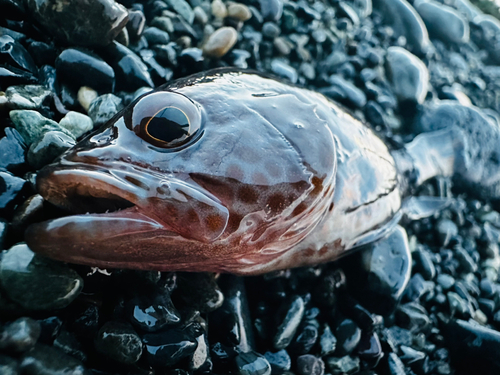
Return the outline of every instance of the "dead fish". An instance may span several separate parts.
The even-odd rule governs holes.
[[[39,172],[37,182],[39,192],[49,202],[75,214],[29,226],[25,238],[30,248],[39,253],[58,260],[103,268],[125,268],[167,271],[211,271],[249,275],[331,261],[362,245],[379,239],[392,230],[400,219],[403,190],[402,176],[415,172],[415,157],[409,149],[395,154],[366,126],[321,94],[259,75],[240,71],[214,70],[173,82],[139,98],[102,127]],[[451,174],[454,161],[445,157],[442,166],[425,166],[425,179],[439,173]],[[440,155],[457,153],[452,141],[448,150],[439,150]]]

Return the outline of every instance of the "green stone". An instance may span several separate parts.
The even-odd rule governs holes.
[[[29,164],[36,169],[39,169],[51,162],[65,151],[75,145],[75,139],[60,131],[50,131],[41,135],[41,137],[34,142],[32,144],[28,152],[27,157]]]
[[[78,112],[70,111],[60,120],[59,125],[67,130],[72,134],[75,139],[80,137],[84,134],[88,132],[93,129],[93,121],[89,116],[82,114]]]
[[[70,132],[61,126],[56,122],[43,116],[39,112],[32,110],[11,110],[9,115],[16,129],[21,135],[28,146],[41,137],[45,133],[49,131],[60,131],[70,136],[72,136]]]

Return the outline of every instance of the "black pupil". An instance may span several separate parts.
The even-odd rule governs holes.
[[[185,114],[179,109],[171,107],[167,107],[156,114],[150,121],[147,127],[147,131],[150,136],[165,142],[170,142],[181,139],[188,135],[189,135],[189,122]]]

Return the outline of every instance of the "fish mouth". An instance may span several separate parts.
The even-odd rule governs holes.
[[[33,250],[57,259],[79,263],[93,263],[88,259],[105,259],[111,262],[124,259],[124,252],[132,256],[141,242],[159,243],[155,238],[163,238],[168,243],[192,241],[199,243],[211,243],[218,239],[226,228],[229,215],[227,208],[222,205],[218,199],[195,183],[177,178],[172,175],[148,170],[135,166],[114,164],[112,168],[83,164],[72,164],[68,166],[61,164],[49,166],[38,173],[37,186],[40,194],[49,202],[71,213],[71,215],[31,225],[28,229],[25,236],[27,243]]]

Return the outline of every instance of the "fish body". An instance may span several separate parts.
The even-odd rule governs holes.
[[[163,271],[214,271],[248,275],[330,261],[363,244],[377,239],[393,228],[399,217],[401,198],[395,162],[386,146],[371,130],[321,94],[256,74],[238,71],[214,70],[173,82],[141,97],[38,174],[37,185],[40,193],[48,201],[75,214],[29,226],[25,239],[33,250],[58,260],[107,268],[153,269]]]

